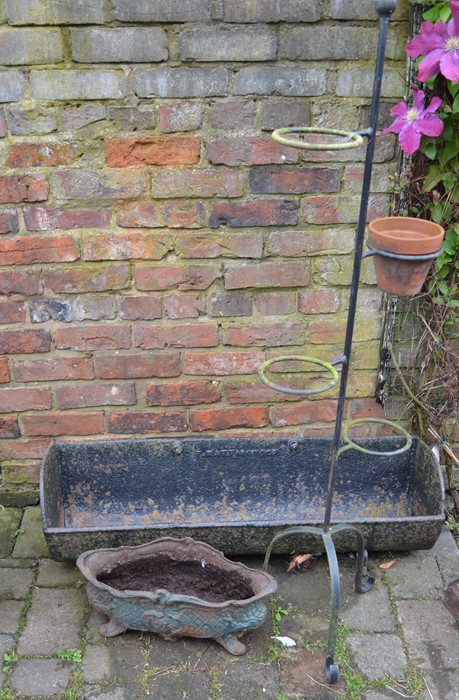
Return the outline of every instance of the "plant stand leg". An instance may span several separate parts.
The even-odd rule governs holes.
[[[215,638],[215,641],[224,647],[230,654],[238,656],[245,654],[246,650],[246,646],[238,640],[236,635],[227,635],[227,636]]]
[[[125,632],[127,628],[121,626],[114,620],[111,617],[108,622],[104,624],[99,627],[99,632],[102,636],[107,637],[112,637],[116,636]]]

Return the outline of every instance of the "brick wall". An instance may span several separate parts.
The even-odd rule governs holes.
[[[0,419],[3,501],[11,499],[10,490],[37,483],[40,458],[52,438],[214,435],[329,435],[335,415],[335,391],[309,401],[284,396],[264,387],[255,376],[258,365],[267,357],[302,352],[332,361],[341,355],[364,153],[299,152],[273,143],[269,131],[279,126],[315,124],[354,129],[367,126],[377,29],[372,0],[89,0],[0,0],[0,125],[2,170],[0,177]],[[380,300],[369,261],[364,262],[353,367],[349,389],[348,416],[377,414],[373,397],[380,335]],[[407,0],[402,0],[390,28],[383,93],[382,115],[404,92],[404,47],[407,30]],[[393,166],[394,140],[378,139],[369,216],[387,213],[388,171]],[[283,379],[297,386],[305,379],[298,366],[284,367]]]

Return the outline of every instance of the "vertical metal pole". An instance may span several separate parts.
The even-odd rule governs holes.
[[[329,476],[326,505],[323,528],[325,532],[330,529],[333,494],[336,476],[336,466],[341,439],[341,434],[353,336],[363,247],[365,233],[375,142],[386,44],[388,24],[390,16],[396,8],[397,0],[376,0],[376,10],[379,16],[379,33],[369,127],[365,132],[368,138],[363,179],[361,201],[355,245],[354,263],[350,294],[349,307],[344,348],[344,359],[342,367],[333,446]]]

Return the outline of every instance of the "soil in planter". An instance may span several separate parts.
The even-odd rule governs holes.
[[[222,570],[209,563],[198,561],[175,561],[164,555],[157,555],[119,565],[109,571],[100,573],[97,580],[118,590],[153,591],[160,589],[165,589],[172,593],[193,596],[211,603],[221,603],[231,600],[242,600],[250,598],[255,594],[248,580],[236,573]]]

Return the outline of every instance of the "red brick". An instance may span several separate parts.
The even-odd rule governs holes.
[[[20,294],[24,296],[29,296],[39,294],[43,291],[40,279],[40,269],[24,270],[3,270],[0,275],[0,294],[8,295],[11,294]]]
[[[215,347],[218,343],[218,325],[213,323],[193,324],[189,323],[185,325],[169,326],[156,326],[152,325],[144,326],[138,326],[135,331],[135,346],[146,349],[159,349],[167,347]]]
[[[149,320],[156,319],[161,317],[161,300],[155,297],[126,297],[121,299],[119,312],[120,318],[131,320]]]
[[[293,294],[289,292],[263,292],[256,295],[255,300],[256,309],[263,315],[285,315],[293,313],[295,309],[295,304]]]
[[[192,410],[190,414],[190,425],[191,429],[197,432],[212,430],[224,430],[232,428],[249,427],[255,428],[267,426],[269,422],[268,409],[264,407],[221,407],[223,408],[198,409]]]
[[[201,380],[199,381],[180,381],[182,382],[151,384],[147,385],[147,405],[154,406],[163,406],[203,404],[208,404],[220,401],[221,397],[221,392],[219,386],[214,382]]]
[[[208,158],[211,163],[231,166],[299,163],[299,153],[297,149],[286,147],[277,143],[269,136],[264,137],[250,136],[245,138],[238,137],[208,140],[207,144]]]
[[[262,352],[223,352],[222,351],[209,353],[184,353],[184,373],[191,375],[206,375],[213,376],[234,375],[253,374],[257,372],[259,367],[266,358]]]
[[[301,207],[301,220],[313,224],[339,224],[357,223],[360,206],[360,197],[344,195],[338,196],[320,196],[307,197],[303,199]],[[386,195],[372,195],[369,200],[369,205],[367,221],[387,215],[388,207],[388,199]]]
[[[56,389],[56,398],[58,408],[66,409],[71,408],[80,408],[107,405],[132,405],[136,403],[135,384],[117,384],[119,385],[108,384],[96,385],[98,384],[84,385],[80,385],[76,386],[61,386]]]
[[[254,119],[256,115],[256,106],[255,101],[251,100],[247,101],[238,99],[231,99],[220,102],[215,102],[210,109],[210,124],[213,129],[219,129],[227,131],[235,131],[244,130],[253,131],[254,125]]]
[[[92,359],[88,357],[61,358],[51,357],[50,358],[34,360],[15,360],[13,364],[14,376],[16,380],[24,382],[71,380],[89,380],[94,378],[94,373]]]
[[[213,282],[221,276],[220,270],[217,266],[193,265],[170,265],[159,267],[137,267],[135,271],[136,288],[142,291],[163,291],[175,287],[181,290],[207,289]]]
[[[102,412],[81,412],[69,413],[49,412],[45,414],[24,415],[22,419],[23,425],[23,432],[25,436],[52,436],[73,435],[80,436],[102,434],[104,431],[104,416]]]
[[[79,252],[78,247],[74,239],[70,236],[20,236],[20,237],[0,239],[0,265],[16,265],[57,262],[69,262],[79,259]]]
[[[328,255],[342,253],[349,253],[353,251],[354,247],[355,230],[351,229],[344,230],[341,228],[337,229],[323,229],[312,231],[276,231],[269,234],[267,245],[267,250],[269,254],[290,257],[298,257],[308,255],[314,255],[318,253],[327,253]]]
[[[105,143],[106,161],[110,167],[126,167],[142,165],[186,165],[198,163],[200,158],[200,140],[193,136],[164,136],[162,137],[131,137],[123,139],[106,139]]]
[[[182,432],[187,430],[186,411],[168,412],[163,411],[149,412],[132,411],[132,412],[113,413],[109,415],[108,424],[109,432],[117,434],[127,433],[128,434],[143,434],[173,432]]]
[[[194,233],[179,234],[175,240],[176,251],[185,258],[211,258],[224,257],[261,258],[263,254],[263,234],[255,232],[240,234],[225,233],[221,234],[214,231],[210,233]]]
[[[292,194],[338,192],[340,184],[340,174],[337,169],[308,167],[294,168],[279,168],[257,167],[251,169],[249,177],[250,191],[256,194]]]
[[[244,191],[244,173],[238,170],[222,168],[199,169],[188,169],[160,170],[152,173],[152,196],[160,198],[175,198],[182,197],[186,198],[201,197],[221,197],[230,198],[242,196]]]
[[[7,360],[3,358],[0,358],[0,383],[8,383],[10,380],[10,374]]]
[[[205,109],[204,105],[200,102],[179,102],[174,104],[163,104],[159,106],[159,124],[161,133],[167,133],[185,131],[190,131],[200,128]]]
[[[12,233],[16,233],[19,229],[19,225],[18,218],[16,211],[12,210],[5,210],[0,212],[0,234]]]
[[[306,401],[304,403],[286,406],[276,407],[271,410],[271,419],[273,424],[277,427],[281,427],[306,423],[330,422],[336,419],[337,402],[322,399],[314,402]]]
[[[288,394],[284,394],[268,387],[260,381],[250,382],[231,383],[225,384],[225,394],[229,403],[234,404],[257,403],[267,403],[293,401],[299,401],[304,397]],[[299,381],[294,383],[290,381],[289,386],[293,388],[301,388]]]
[[[96,325],[92,326],[83,326],[60,328],[56,329],[54,336],[56,348],[61,349],[69,349],[81,351],[86,351],[101,350],[121,348],[129,348],[131,344],[129,327],[108,325]]]
[[[6,165],[13,168],[20,167],[32,167],[65,165],[74,162],[81,156],[83,149],[82,145],[75,143],[29,143],[13,144],[10,148],[7,159]]]
[[[184,294],[170,295],[163,297],[164,313],[167,318],[175,319],[188,318],[196,318],[205,314],[206,312],[206,296],[202,294]]]
[[[385,418],[384,410],[382,406],[377,403],[375,399],[354,399],[351,403],[351,419],[366,418]]]
[[[139,378],[162,377],[175,377],[180,375],[180,357],[178,353],[161,354],[137,353],[138,354],[114,355],[103,355],[95,358],[97,376],[103,379],[122,379]]]
[[[88,261],[111,260],[127,260],[136,259],[159,260],[165,256],[172,248],[170,238],[159,235],[155,235],[150,232],[127,231],[122,233],[106,233],[88,234],[83,237],[83,258]]]
[[[88,264],[65,265],[47,268],[42,272],[44,286],[57,293],[68,293],[99,292],[126,288],[130,285],[131,271],[130,265],[126,263],[115,264],[105,263],[86,263]]]
[[[298,202],[293,200],[274,199],[270,200],[259,200],[249,201],[216,202],[212,207],[209,222],[210,228],[216,228],[224,224],[233,227],[272,226],[281,226],[296,225],[298,221]]]
[[[287,287],[303,287],[308,285],[310,279],[309,266],[308,262],[299,261],[297,262],[275,263],[263,263],[231,266],[227,268],[225,276],[225,287],[228,289],[234,289],[256,287],[254,288]]]
[[[253,346],[266,346],[271,347],[287,345],[300,345],[304,343],[305,327],[304,323],[283,322],[278,323],[252,323],[246,326],[242,326],[238,324],[224,324],[222,341],[224,345],[228,345],[248,347]]]
[[[46,388],[33,388],[8,388],[0,389],[0,411],[5,413],[17,411],[36,410],[43,410],[51,408],[52,397],[50,389]]]
[[[26,459],[41,459],[48,448],[51,441],[48,439],[38,439],[16,440],[2,440],[0,443],[0,458],[6,460],[14,460],[14,461]]]
[[[335,312],[339,309],[340,303],[339,296],[335,289],[316,289],[314,290],[304,290],[299,292],[298,301],[298,310],[302,313],[306,314],[329,313]]]
[[[109,226],[110,222],[111,212],[109,209],[58,209],[37,205],[24,207],[24,216],[26,227],[29,231],[38,231],[58,229],[100,228]]]
[[[26,175],[8,175],[0,176],[0,203],[8,203],[29,202],[42,201],[46,200],[48,196],[49,188],[47,181],[44,175],[36,174]]]
[[[5,301],[0,301],[0,324],[6,324],[22,323],[26,322],[26,307],[24,303],[7,300]]]
[[[130,204],[122,208],[116,217],[116,222],[120,227],[145,228],[201,228],[205,223],[205,214],[202,202],[194,200],[168,200],[164,202],[149,203],[145,202]]]
[[[4,417],[0,416],[0,438],[4,439],[7,438],[15,438],[20,436],[20,432],[17,418],[11,417]]]
[[[51,337],[49,332],[44,330],[33,330],[29,329],[21,330],[6,330],[0,331],[0,354],[26,354],[40,352],[46,352],[50,350],[51,346]]]
[[[134,173],[130,172],[102,170],[72,169],[55,172],[51,179],[52,190],[54,197],[60,200],[88,200],[92,202],[96,199],[103,200],[136,199],[147,192],[146,178],[143,172]]]

